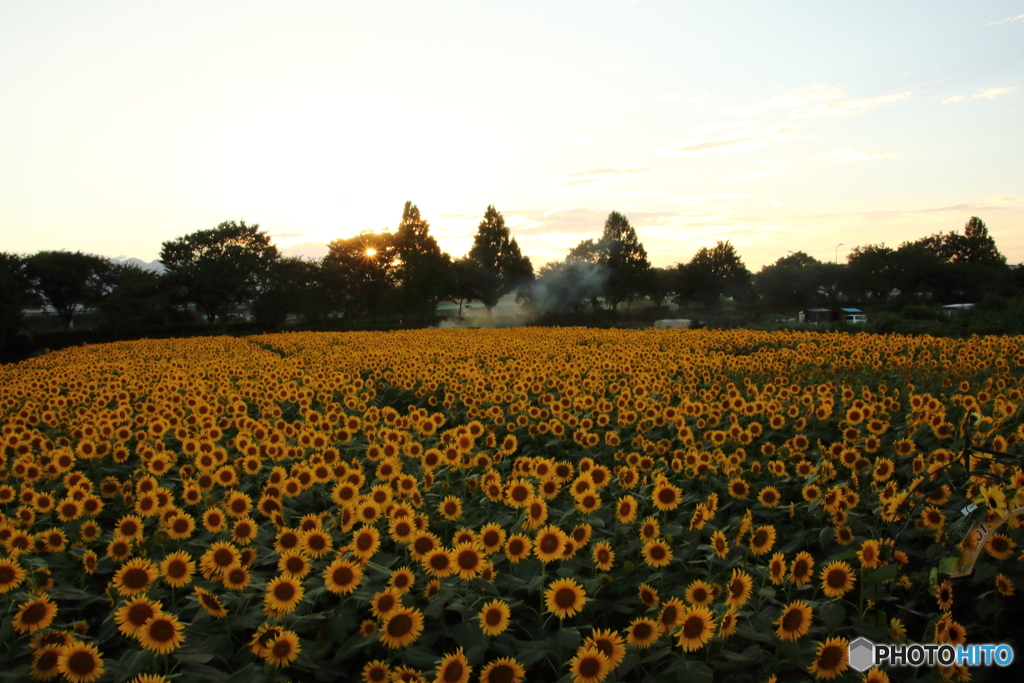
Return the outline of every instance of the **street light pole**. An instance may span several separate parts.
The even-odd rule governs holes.
[[[845,243],[840,243],[836,245],[835,250],[835,254],[834,263],[837,264],[837,260],[838,248],[844,244]]]

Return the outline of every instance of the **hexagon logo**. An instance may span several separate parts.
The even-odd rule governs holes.
[[[874,660],[874,644],[862,636],[849,643],[848,663],[850,667],[859,672],[864,672],[873,666]]]

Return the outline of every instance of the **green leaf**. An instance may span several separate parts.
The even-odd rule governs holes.
[[[558,640],[563,649],[570,652],[573,652],[578,649],[582,641],[581,635],[578,629],[574,627],[568,627],[558,630]]]
[[[841,627],[845,615],[845,611],[840,603],[827,603],[818,609],[817,615],[825,625],[829,631],[835,631]]]
[[[451,629],[451,636],[457,644],[467,650],[473,647],[481,646],[486,644],[485,636],[479,628],[469,623],[462,623]]]
[[[894,563],[875,569],[864,570],[861,584],[865,587],[883,583],[884,581],[894,579],[898,571],[898,565]]]
[[[215,655],[210,653],[198,653],[180,653],[175,655],[175,659],[179,662],[184,662],[204,664],[214,659]]]

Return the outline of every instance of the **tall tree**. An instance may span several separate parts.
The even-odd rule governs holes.
[[[259,292],[253,302],[253,313],[256,321],[275,330],[281,330],[290,315],[309,315],[311,307],[311,299],[316,295],[318,267],[316,262],[296,257],[282,257],[273,262],[264,274],[259,287]]]
[[[677,264],[677,301],[681,307],[692,302],[708,306],[716,305],[722,296],[729,296],[738,301],[744,301],[749,297],[751,290],[751,275],[730,241],[717,241],[715,248],[701,248],[687,264]]]
[[[755,277],[757,291],[770,305],[782,308],[802,308],[817,298],[820,286],[819,271],[820,261],[799,250],[781,258],[773,264],[764,266]]]
[[[401,222],[394,236],[394,244],[396,259],[396,270],[395,275],[404,309],[424,313],[433,313],[439,302],[450,297],[454,286],[454,276],[451,257],[446,253],[442,252],[434,237],[430,235],[428,222],[422,218],[417,207],[407,200],[404,208]]]
[[[107,278],[112,266],[108,259],[99,256],[61,250],[57,251],[41,251],[29,257],[26,262],[28,275],[32,282],[34,291],[41,296],[47,305],[56,311],[66,332],[72,325],[74,317],[80,308],[97,304],[109,288]]]
[[[847,273],[852,290],[867,295],[880,302],[886,302],[897,285],[897,263],[896,252],[883,244],[858,246],[847,255],[848,265]]]
[[[348,315],[368,315],[373,318],[378,314],[382,298],[395,284],[394,264],[396,257],[393,235],[388,232],[365,231],[354,237],[334,240],[328,244],[329,251],[322,261],[322,267],[326,272],[325,280],[338,289],[332,292],[333,298],[342,304]]]
[[[999,251],[985,224],[980,218],[974,216],[969,219],[965,226],[963,235],[953,232],[946,234],[943,241],[943,255],[948,262],[956,264],[979,264],[999,266],[1006,264],[1006,258]]]
[[[237,306],[252,300],[257,294],[260,281],[272,263],[279,258],[279,253],[267,234],[259,230],[259,226],[233,222],[223,222],[214,229],[201,230],[162,244],[160,259],[168,274],[170,282],[183,290],[184,296],[201,310],[211,324],[219,317],[224,325],[231,310]]]
[[[529,258],[523,255],[515,239],[511,237],[510,231],[505,225],[503,217],[491,204],[487,209],[474,238],[473,246],[468,255],[468,261],[477,271],[476,298],[483,303],[489,316],[501,297],[523,286],[533,279],[533,268]]]
[[[165,324],[170,306],[169,298],[170,292],[162,275],[152,271],[143,269],[133,264],[114,263],[108,277],[110,291],[98,304],[104,325],[117,330],[137,330],[159,328]]]
[[[601,238],[598,243],[600,256],[598,262],[608,270],[608,277],[604,290],[605,298],[614,311],[621,301],[633,299],[650,289],[651,269],[645,249],[639,241],[635,230],[624,215],[614,211],[607,218]]]
[[[38,301],[38,297],[34,294],[25,259],[18,255],[0,251],[0,351],[7,339],[17,333],[24,320],[23,309]]]

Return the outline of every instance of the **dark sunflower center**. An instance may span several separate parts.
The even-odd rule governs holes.
[[[819,658],[819,669],[826,671],[831,671],[836,669],[841,662],[844,654],[844,648],[832,645],[824,648]]]
[[[458,555],[458,563],[461,569],[466,570],[473,570],[479,565],[479,559],[474,550],[465,550]]]
[[[388,634],[394,638],[399,638],[406,635],[411,631],[413,623],[410,616],[403,614],[399,614],[393,618],[388,622],[387,629]]]
[[[796,632],[801,628],[804,622],[804,617],[802,612],[796,609],[792,609],[785,614],[781,623],[782,629],[787,632]]]
[[[128,612],[128,621],[137,627],[144,625],[146,621],[154,616],[154,611],[150,605],[146,604],[138,604],[132,606]]]
[[[445,669],[443,679],[446,683],[455,683],[461,679],[464,669],[463,665],[458,661],[456,660],[449,663],[449,664]]]
[[[41,603],[34,603],[22,613],[21,621],[27,625],[33,625],[39,623],[45,618],[47,611],[45,604]]]
[[[332,576],[333,581],[338,585],[343,586],[349,585],[354,579],[354,574],[351,568],[346,566],[338,567],[333,573]]]
[[[489,671],[486,683],[511,683],[514,679],[514,670],[509,666],[504,664],[500,664]]]
[[[293,599],[296,593],[295,587],[290,582],[284,582],[276,585],[273,591],[275,598],[282,602],[287,602]]]
[[[600,660],[596,657],[584,657],[579,664],[578,670],[581,678],[594,678],[600,675],[602,667]]]
[[[173,640],[175,633],[173,626],[169,621],[161,619],[153,622],[150,627],[149,632],[150,638],[156,642],[163,643]]]
[[[214,562],[217,566],[224,567],[230,566],[235,560],[235,556],[230,550],[221,548],[215,551],[213,558]]]
[[[633,630],[633,635],[635,639],[642,641],[650,637],[652,633],[652,629],[651,625],[645,622],[641,622],[636,624]]]
[[[486,613],[485,617],[485,621],[487,625],[492,627],[496,626],[501,623],[503,616],[502,612],[497,609],[491,609]]]
[[[685,620],[683,627],[683,633],[686,638],[693,639],[698,638],[704,633],[705,623],[702,616],[694,615]]]
[[[834,589],[838,589],[845,586],[847,577],[845,571],[841,569],[834,569],[827,574],[826,581],[829,587]]]
[[[560,588],[555,595],[555,602],[560,608],[565,609],[572,607],[576,601],[576,592],[570,588]]]
[[[67,666],[73,673],[79,676],[83,676],[93,673],[96,667],[96,662],[91,652],[79,650],[71,654],[68,660]]]

